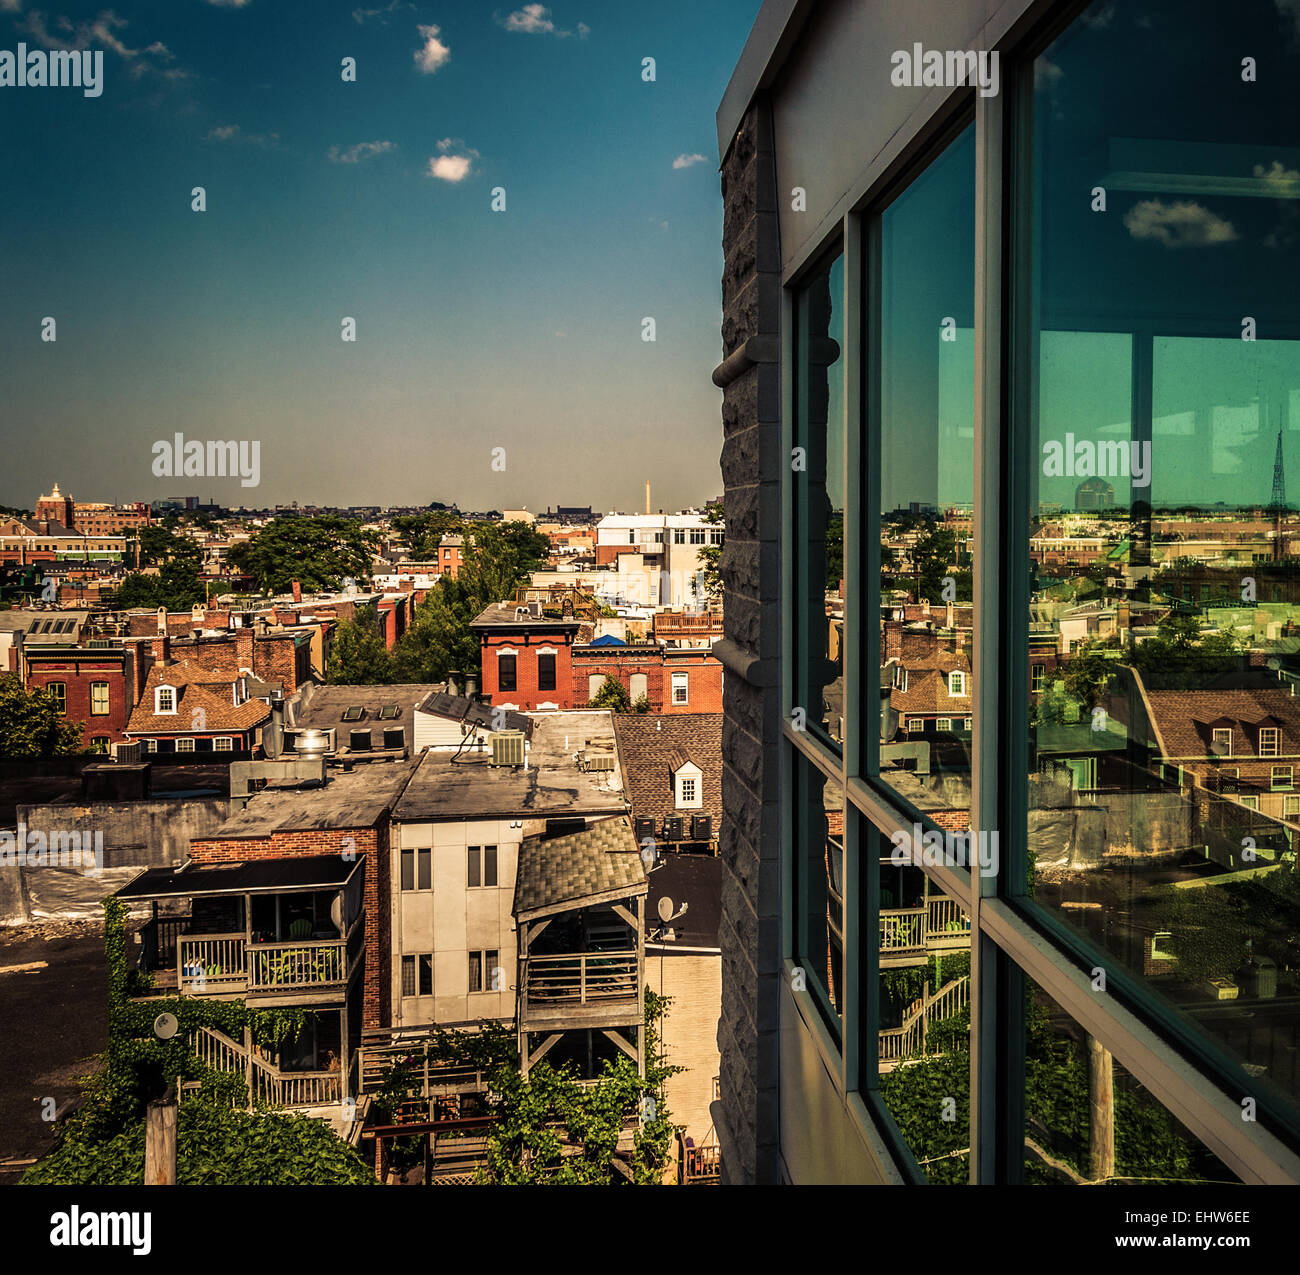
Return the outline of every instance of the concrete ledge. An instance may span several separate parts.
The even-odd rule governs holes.
[[[765,688],[775,684],[776,662],[772,660],[764,660],[728,638],[723,638],[713,645],[712,651],[726,669],[750,685],[759,688]]]
[[[716,387],[724,389],[751,368],[761,363],[778,363],[780,355],[778,338],[770,335],[754,335],[744,342],[713,371],[712,380]]]

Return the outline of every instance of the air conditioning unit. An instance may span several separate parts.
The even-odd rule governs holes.
[[[634,835],[639,846],[647,839],[653,839],[655,835],[655,827],[653,818],[644,817],[634,819]]]
[[[684,834],[684,818],[680,816],[664,817],[662,837],[666,841],[682,841]]]
[[[525,762],[525,743],[523,731],[511,730],[505,731],[488,732],[491,745],[491,765],[501,767],[523,766]]]
[[[691,840],[698,842],[707,842],[711,840],[711,816],[705,815],[691,817]]]
[[[111,753],[114,761],[126,764],[136,764],[142,760],[143,750],[143,744],[139,741],[124,741],[111,744]]]

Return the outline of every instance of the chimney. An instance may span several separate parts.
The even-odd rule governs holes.
[[[166,633],[150,638],[149,645],[153,658],[156,663],[165,665],[171,663],[170,646],[170,636]]]
[[[252,629],[245,627],[239,627],[233,631],[236,656],[237,668],[253,670],[254,665],[253,649],[254,633]]]
[[[645,513],[647,516],[651,514],[651,485],[649,480],[645,481]]]
[[[292,598],[295,604],[300,603],[302,599],[301,587],[299,580],[295,579],[292,582]]]

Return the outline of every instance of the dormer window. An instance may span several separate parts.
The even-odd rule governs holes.
[[[1232,756],[1232,728],[1215,728],[1212,733],[1213,751],[1220,756]]]
[[[1259,756],[1268,757],[1278,756],[1279,752],[1279,740],[1280,732],[1278,728],[1262,727],[1259,732]]]
[[[967,696],[966,674],[961,671],[953,671],[948,676],[948,688],[950,697]]]
[[[702,770],[692,762],[683,761],[675,769],[673,775],[675,794],[675,806],[679,809],[702,809]]]
[[[908,688],[908,670],[899,664],[894,671],[894,687],[901,692],[906,692]]]
[[[176,714],[176,689],[169,685],[157,686],[155,693],[155,715]]]

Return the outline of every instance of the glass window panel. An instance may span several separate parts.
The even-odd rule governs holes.
[[[868,480],[880,483],[880,678],[870,693],[878,699],[880,725],[879,777],[912,806],[929,814],[970,809],[970,737],[952,730],[952,718],[970,714],[973,633],[974,259],[974,126],[966,128],[881,215],[879,456],[868,460]]]
[[[413,849],[402,849],[401,854],[400,868],[401,878],[401,890],[408,891],[415,889],[414,861],[415,853]]]
[[[497,872],[497,847],[493,845],[484,847],[484,886],[494,886],[498,885]]]
[[[794,707],[803,709],[807,725],[834,746],[841,746],[843,735],[843,662],[840,647],[843,623],[843,511],[845,501],[843,363],[842,359],[844,274],[842,256],[822,266],[795,294],[795,404],[792,502],[795,545],[791,556],[794,609]]]
[[[417,883],[417,888],[421,890],[427,890],[431,888],[431,848],[422,848],[417,851],[417,864],[418,868]]]
[[[1034,463],[1028,480],[1029,656],[1043,671],[1028,677],[1028,888],[1033,898],[1143,984],[1180,1030],[1214,1038],[1275,1104],[1296,1106],[1300,1091],[1300,895],[1285,771],[1300,757],[1299,675],[1300,526],[1295,497],[1300,458],[1300,335],[1293,284],[1300,274],[1300,119],[1293,107],[1300,57],[1294,13],[1270,0],[1247,0],[1232,7],[1233,47],[1269,49],[1270,74],[1243,83],[1235,56],[1206,82],[1186,72],[1224,39],[1224,9],[1209,0],[1155,0],[1140,11],[1096,3],[1034,63],[1026,205],[1034,210],[1027,277],[1029,330],[1016,387]]]
[[[414,996],[416,992],[416,958],[412,956],[402,956],[402,996]]]
[[[913,854],[910,841],[894,842],[874,834],[871,840],[879,846],[880,913],[877,926],[879,973],[879,1034],[876,1047],[880,1095],[929,1182],[954,1185],[970,1181],[969,1091],[971,1062],[969,1032],[971,925],[965,906],[939,889],[917,865],[926,850]]]
[[[470,846],[467,852],[468,874],[468,887],[478,887],[481,883],[481,871],[480,846]]]
[[[468,953],[468,991],[473,992],[481,991],[483,986],[483,954],[479,950]]]
[[[418,994],[422,996],[432,995],[433,989],[433,959],[432,954],[421,954],[418,958],[419,985]]]
[[[1240,1184],[1238,1179],[1100,1044],[1037,985],[1025,978],[1023,1180],[1028,1185],[1127,1185],[1146,1186],[1192,1183]]]
[[[827,778],[802,755],[795,755],[795,829],[799,904],[796,920],[795,950],[808,990],[814,994],[829,1022],[838,1030],[842,1014],[843,945],[844,920],[843,893],[844,800],[841,784]]]

